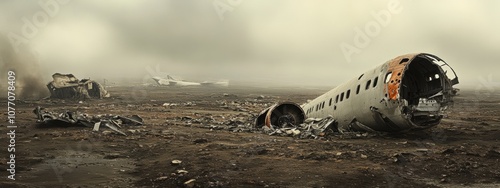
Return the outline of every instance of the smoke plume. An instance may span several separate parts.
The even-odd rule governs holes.
[[[15,82],[15,87],[16,99],[22,100],[29,99],[38,99],[49,96],[49,93],[42,78],[40,71],[40,67],[38,63],[36,53],[27,49],[23,48],[16,51],[8,41],[6,37],[0,34],[0,65],[3,75],[0,79],[0,85],[2,89],[2,93],[6,93],[8,88],[7,71],[14,71],[16,79]]]

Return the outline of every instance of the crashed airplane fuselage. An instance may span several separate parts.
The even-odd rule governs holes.
[[[174,78],[168,75],[167,78],[157,77],[152,77],[152,78],[158,85],[163,86],[221,86],[226,87],[230,84],[229,83],[228,81],[221,81],[213,82],[209,81],[199,82],[192,82],[181,80],[174,79]]]
[[[301,106],[290,103],[279,103],[264,111],[256,121],[256,126],[280,126],[284,124],[300,124],[305,118],[322,118],[331,116],[335,119],[336,127],[339,132],[350,131],[376,131],[393,132],[428,128],[438,125],[443,117],[445,111],[452,102],[452,98],[458,91],[451,86],[458,84],[458,79],[452,68],[437,56],[423,53],[399,56],[333,89],[311,101]],[[453,74],[453,78],[448,78],[447,73]],[[445,71],[444,68],[449,68],[452,73]]]

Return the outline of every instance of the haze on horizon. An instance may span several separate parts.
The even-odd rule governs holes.
[[[66,3],[58,3],[59,7],[43,26],[37,28],[37,32],[23,46],[36,52],[39,69],[44,81],[49,81],[53,72],[71,73],[80,78],[119,80],[139,80],[152,75],[151,70],[160,73],[166,73],[194,81],[226,79],[236,82],[246,82],[277,85],[308,85],[335,86],[399,55],[418,52],[427,52],[442,58],[454,68],[461,81],[459,88],[474,87],[483,79],[499,80],[498,75],[500,55],[500,13],[498,9],[500,2],[492,0],[394,1],[387,0],[367,1],[356,0],[352,1],[248,0],[235,1],[217,0],[204,1],[184,0],[151,0],[145,1],[133,0],[85,1],[73,0]],[[37,1],[0,1],[0,32],[5,36],[12,34],[23,36],[22,30],[26,20],[33,22],[33,16],[45,10]],[[364,32],[367,25],[373,22],[380,24],[380,29],[374,36],[370,36],[368,44],[352,55],[350,63],[340,47],[344,43],[353,45],[358,29]],[[383,25],[372,15],[387,10],[390,5],[397,5],[398,13],[391,13],[387,23]],[[214,4],[219,8],[226,8],[222,18]],[[42,4],[56,0],[41,0]]]

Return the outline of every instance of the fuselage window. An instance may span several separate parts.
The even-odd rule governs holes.
[[[371,80],[368,80],[366,84],[366,85],[365,89],[368,90],[369,89],[371,84]]]
[[[322,109],[323,109],[325,105],[325,100],[322,104]]]
[[[350,95],[350,92],[352,91],[348,90],[346,94],[346,99],[349,99]]]
[[[337,95],[336,98],[336,103],[340,102],[339,101],[339,95]]]
[[[329,106],[333,105],[332,104],[332,98],[330,98],[329,102]]]
[[[378,81],[378,77],[377,76],[374,80],[373,85],[374,89],[377,85]]]
[[[389,72],[388,74],[387,72],[384,82],[386,85],[390,80],[392,76],[392,72]]]
[[[360,90],[360,85],[357,86],[356,94],[359,94]]]
[[[341,93],[340,98],[341,103],[342,102],[344,97],[344,93]]]

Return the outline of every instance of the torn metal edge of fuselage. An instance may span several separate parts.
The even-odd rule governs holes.
[[[391,73],[390,81],[385,86],[386,98],[387,102],[392,101],[399,105],[401,116],[403,116],[413,128],[411,129],[425,129],[438,125],[445,114],[446,109],[447,110],[449,105],[453,103],[452,97],[456,95],[459,90],[452,87],[459,83],[458,77],[454,69],[443,60],[435,55],[424,53],[412,55],[410,60],[405,56],[399,56],[389,61],[389,67],[387,72]],[[439,77],[441,81],[440,90],[428,97],[424,98],[419,98],[419,101],[417,105],[409,105],[407,100],[402,98],[400,95],[401,89],[401,80],[404,79],[405,74],[413,60],[418,57],[425,59],[437,66],[439,71]],[[454,78],[450,79],[446,73],[441,67],[445,66],[447,67],[452,71]],[[424,123],[418,123],[415,121],[417,117],[423,120]],[[392,122],[384,120],[385,124]],[[371,111],[377,112],[376,108]],[[381,112],[380,116],[384,116]]]

